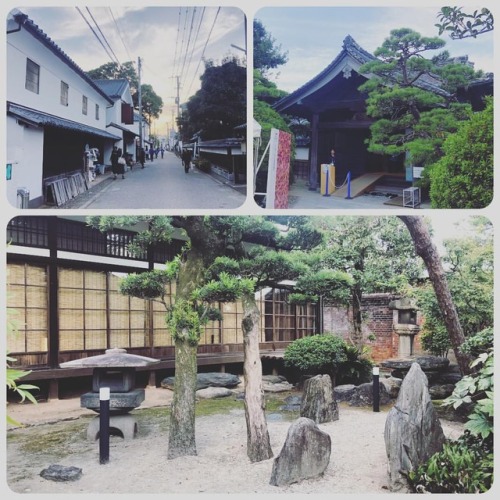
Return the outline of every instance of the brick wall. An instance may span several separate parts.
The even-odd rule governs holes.
[[[397,297],[391,294],[368,294],[363,297],[362,304],[362,314],[363,320],[362,329],[364,344],[370,348],[372,359],[377,363],[384,360],[398,356],[399,338],[393,329],[395,311],[389,308],[389,302]],[[331,332],[348,340],[352,333],[352,307],[348,308],[325,304],[323,315],[323,327],[325,332]],[[415,351],[420,350],[418,335],[414,342]],[[375,336],[375,340],[370,340],[370,336]]]

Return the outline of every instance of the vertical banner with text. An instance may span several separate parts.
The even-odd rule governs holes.
[[[271,131],[269,155],[268,177],[266,199],[266,208],[284,209],[288,208],[289,179],[290,171],[291,147],[291,134],[274,128]]]

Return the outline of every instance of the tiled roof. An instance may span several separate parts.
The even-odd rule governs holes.
[[[278,112],[283,111],[301,99],[305,94],[309,92],[322,81],[327,81],[331,75],[330,79],[337,74],[341,67],[341,63],[347,58],[356,61],[360,66],[366,63],[377,59],[376,57],[365,50],[349,35],[343,41],[342,50],[332,62],[322,71],[315,77],[293,92],[276,102],[273,106]],[[426,75],[419,79],[418,86],[424,89],[429,90],[441,95],[448,95],[445,91],[439,87],[438,80]],[[367,79],[370,76],[366,75]]]
[[[105,94],[111,98],[120,98],[123,94],[127,88],[128,84],[128,80],[124,79],[116,79],[112,80],[104,79],[95,79],[94,82]]]
[[[33,125],[42,126],[49,126],[98,136],[114,140],[119,140],[122,138],[106,131],[80,123],[62,118],[39,111],[16,104],[8,102],[7,105],[7,114],[15,117]]]
[[[14,21],[24,28],[28,32],[39,41],[62,61],[71,69],[75,72],[109,102],[112,104],[112,100],[88,76],[58,45],[25,14],[15,8],[12,14]]]

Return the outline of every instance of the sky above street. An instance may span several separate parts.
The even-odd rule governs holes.
[[[279,67],[269,75],[280,89],[292,92],[317,75],[337,56],[342,49],[343,41],[348,34],[364,49],[372,54],[389,35],[391,30],[401,28],[410,28],[424,36],[438,36],[438,30],[434,25],[440,21],[437,16],[441,5],[434,7],[337,7],[264,7],[256,11],[255,18],[259,20],[283,51],[288,52],[288,63]],[[493,31],[479,36],[475,39],[453,40],[447,35],[440,35],[447,44],[439,51],[428,52],[430,58],[443,50],[449,51],[451,56],[469,55],[469,61],[475,62],[475,69],[490,72],[494,72],[493,45]],[[465,3],[464,10],[472,13],[475,8],[486,7]]]
[[[116,58],[121,63],[131,60],[137,62],[139,56],[142,61],[142,84],[150,84],[163,101],[164,109],[162,116],[157,122],[155,132],[161,134],[166,133],[167,124],[171,129],[176,113],[177,77],[179,77],[179,87],[180,103],[184,102],[200,88],[199,76],[204,72],[203,59],[212,60],[218,65],[225,57],[233,55],[241,59],[245,57],[245,38],[244,13],[238,8],[210,6],[186,7],[123,7],[113,1],[113,6],[99,7],[34,7],[18,7],[36,24],[72,59],[85,71],[96,68]]]

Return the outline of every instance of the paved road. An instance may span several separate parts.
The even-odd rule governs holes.
[[[84,195],[74,200],[63,208],[114,209],[231,209],[240,207],[246,201],[246,196],[232,187],[195,168],[191,168],[189,173],[185,173],[180,159],[168,151],[163,159],[159,158],[152,162],[147,161],[143,170],[140,166],[134,166],[132,170],[127,172],[123,180],[120,175],[115,181],[111,174],[105,174],[107,178],[103,180]]]

